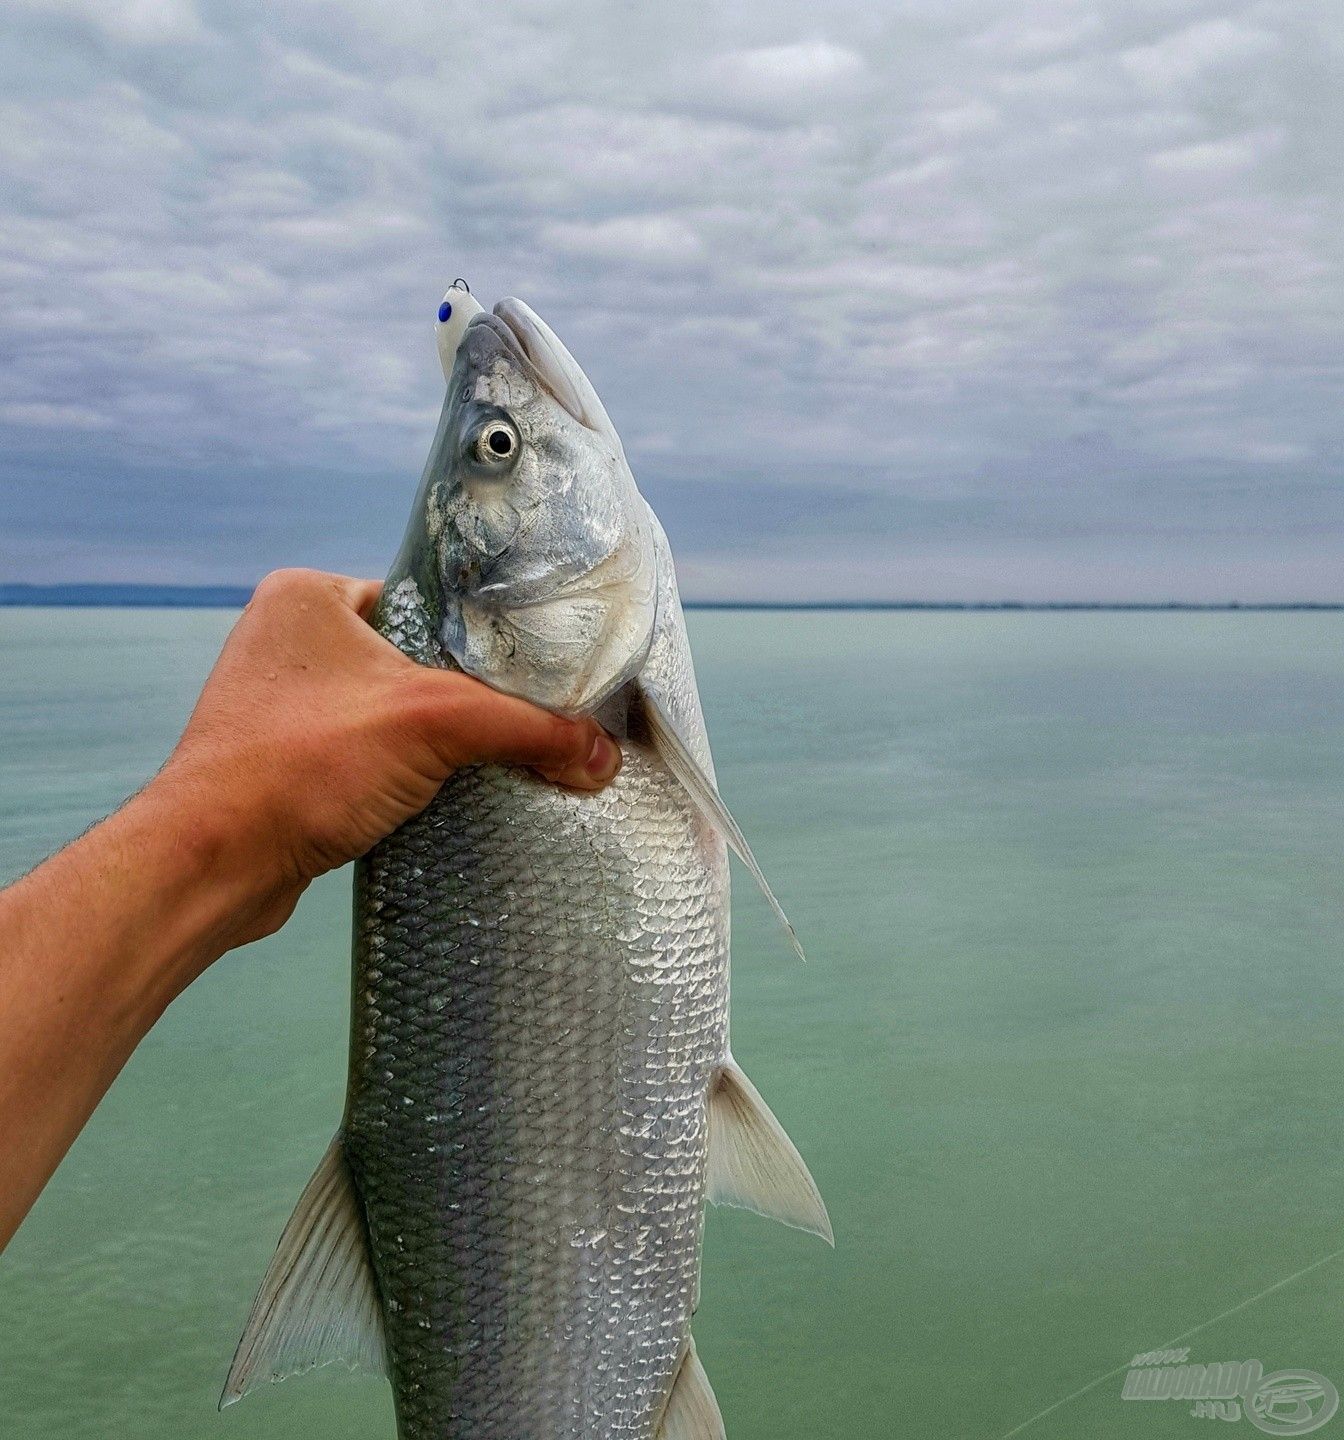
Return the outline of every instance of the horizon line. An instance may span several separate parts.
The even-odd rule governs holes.
[[[941,600],[906,598],[880,599],[732,599],[696,598],[681,601],[687,610],[768,611],[1030,612],[1344,612],[1344,601],[1282,600],[1129,600],[965,599]],[[242,608],[253,592],[253,586],[115,582],[76,582],[52,584],[0,581],[0,608]]]

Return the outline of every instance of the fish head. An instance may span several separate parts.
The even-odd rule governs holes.
[[[640,671],[653,637],[658,589],[654,523],[635,483],[616,432],[585,374],[547,325],[519,300],[508,299],[471,319],[457,346],[435,449],[427,473],[425,518],[442,598],[439,644],[463,670],[499,689],[564,714],[591,713]]]

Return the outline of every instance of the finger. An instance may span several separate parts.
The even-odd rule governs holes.
[[[305,608],[310,601],[334,601],[362,613],[372,607],[382,589],[380,582],[341,574],[302,568],[283,568],[269,573],[260,581],[253,593],[253,601],[264,601],[268,608],[280,609]]]
[[[331,575],[331,580],[335,582],[337,593],[342,602],[350,608],[363,619],[368,619],[382,591],[382,583],[376,580],[338,575]]]
[[[621,768],[621,748],[593,720],[561,717],[515,697],[504,695],[465,675],[429,672],[425,692],[431,697],[424,717],[433,733],[426,736],[443,753],[446,748],[454,765],[490,762],[531,766],[546,778],[577,789],[596,790],[608,783]]]

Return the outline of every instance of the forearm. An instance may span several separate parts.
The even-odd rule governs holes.
[[[5,1244],[132,1051],[175,996],[228,947],[228,924],[249,899],[227,880],[228,869],[206,826],[188,812],[169,782],[160,781],[0,895],[0,1016],[0,1248]]]

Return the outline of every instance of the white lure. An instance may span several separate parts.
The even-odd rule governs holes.
[[[476,316],[483,313],[483,308],[470,293],[465,281],[458,279],[445,293],[438,307],[435,328],[436,341],[445,383],[450,379],[459,345],[469,323]]]

